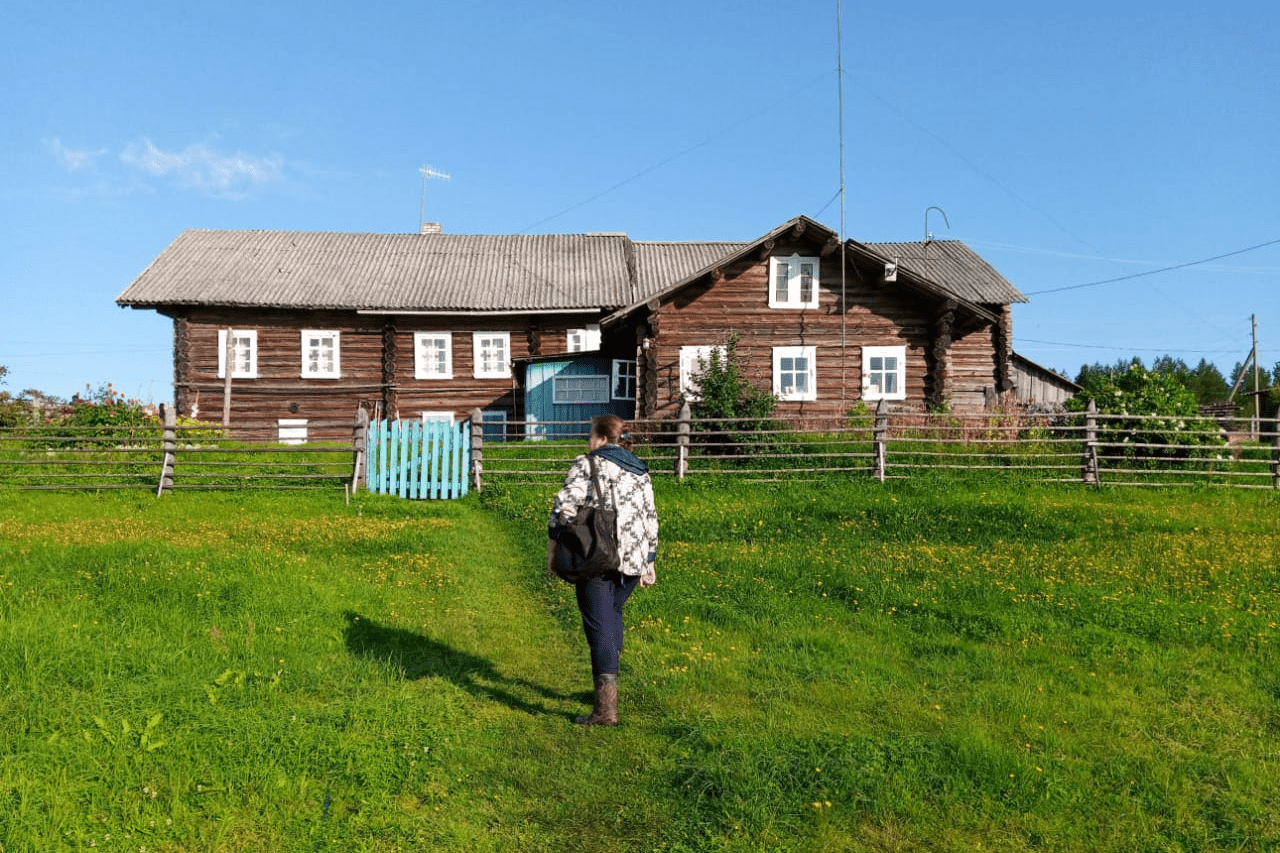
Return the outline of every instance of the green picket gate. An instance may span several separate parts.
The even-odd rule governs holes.
[[[471,456],[469,437],[470,420],[455,424],[442,420],[418,421],[383,420],[371,422],[368,431],[366,481],[369,492],[413,499],[450,499],[465,496],[468,491]]]

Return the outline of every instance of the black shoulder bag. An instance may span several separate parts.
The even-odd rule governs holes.
[[[602,576],[619,570],[621,562],[616,539],[616,510],[605,508],[595,458],[588,454],[594,497],[581,507],[570,523],[548,525],[549,537],[557,543],[552,567],[557,576],[569,583]]]

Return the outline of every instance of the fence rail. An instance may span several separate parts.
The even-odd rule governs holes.
[[[687,415],[673,420],[632,422],[634,449],[656,475],[743,475],[756,479],[780,479],[835,473],[869,476],[882,480],[951,471],[1008,471],[1040,481],[1135,486],[1176,486],[1196,483],[1231,487],[1280,489],[1280,430],[1274,421],[1252,441],[1239,439],[1208,418],[1112,415],[1092,411],[1053,415],[998,412],[968,415],[897,412],[885,407],[844,418],[806,418],[799,422],[752,419],[695,421]],[[507,422],[509,439],[544,432],[549,426],[559,436],[578,434],[569,441],[527,441],[486,442],[476,459],[485,479],[553,480],[561,477],[589,434],[589,423]]]
[[[1212,486],[1280,490],[1280,427],[1269,419],[1252,439],[1231,434],[1208,419],[1078,413],[1047,416],[1006,413],[965,415],[898,412],[885,407],[853,416],[827,419],[695,421],[690,417],[632,422],[635,451],[657,476],[740,476],[756,480],[807,478],[831,474],[891,479],[958,471],[1013,472],[1029,480],[1123,486]],[[435,472],[421,468],[427,452],[420,448],[415,474],[411,444],[404,459],[387,457],[366,417],[326,427],[351,430],[351,442],[288,444],[225,439],[217,427],[173,424],[112,430],[0,429],[0,488],[43,489],[151,489],[310,488],[348,484],[381,493],[420,497],[456,496],[498,480],[553,482],[562,478],[573,458],[581,452],[590,427],[587,422],[508,421],[499,435],[474,412],[471,422],[453,428],[440,492],[430,491]],[[421,424],[404,428],[430,432]]]
[[[123,427],[33,427],[0,429],[0,487],[30,490],[66,490],[147,489],[159,492],[182,489],[233,489],[257,486],[276,489],[324,487],[353,480],[353,458],[351,442],[293,444],[276,440],[246,440],[243,433],[230,440],[219,427],[207,424],[180,425],[168,410],[161,424]],[[352,422],[344,421],[337,425],[350,432]]]

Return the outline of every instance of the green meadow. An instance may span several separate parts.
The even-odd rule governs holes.
[[[0,493],[0,852],[24,851],[804,851],[1270,851],[1280,847],[1280,496],[1209,489],[1093,490],[954,476],[877,483],[861,476],[768,484],[708,476],[656,483],[662,530],[658,585],[632,598],[620,684],[621,727],[584,730],[570,722],[589,703],[590,669],[570,588],[542,573],[546,515],[555,486],[493,484],[457,502],[419,502],[338,492]]]

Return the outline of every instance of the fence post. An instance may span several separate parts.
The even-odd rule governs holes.
[[[353,431],[353,448],[354,452],[351,491],[353,495],[366,480],[369,427],[369,416],[367,410],[362,406],[358,406]]]
[[[1097,426],[1097,412],[1096,401],[1090,400],[1085,412],[1085,442],[1082,469],[1082,482],[1087,485],[1097,485],[1099,481],[1099,475],[1097,448],[1098,431]]]
[[[222,425],[225,430],[229,429],[231,422],[232,378],[234,370],[234,356],[235,350],[234,329],[228,327],[226,331],[225,349],[224,353],[225,373],[223,403]]]
[[[163,422],[163,450],[162,465],[157,492],[157,497],[162,496],[166,488],[173,489],[173,472],[176,459],[176,416],[172,407],[161,403],[161,410]]]
[[[1272,422],[1273,440],[1272,467],[1273,485],[1273,489],[1280,490],[1280,406],[1278,404],[1276,414]]]
[[[471,412],[471,430],[470,441],[472,486],[478,493],[482,487],[483,463],[483,414],[481,409],[477,407]]]
[[[888,400],[882,399],[876,408],[873,433],[874,451],[873,474],[881,483],[885,480],[887,465],[887,445],[889,413]]]
[[[675,474],[678,479],[683,479],[687,473],[688,469],[689,448],[691,424],[691,409],[689,404],[686,400],[682,405],[677,418],[676,435],[676,447]]]

